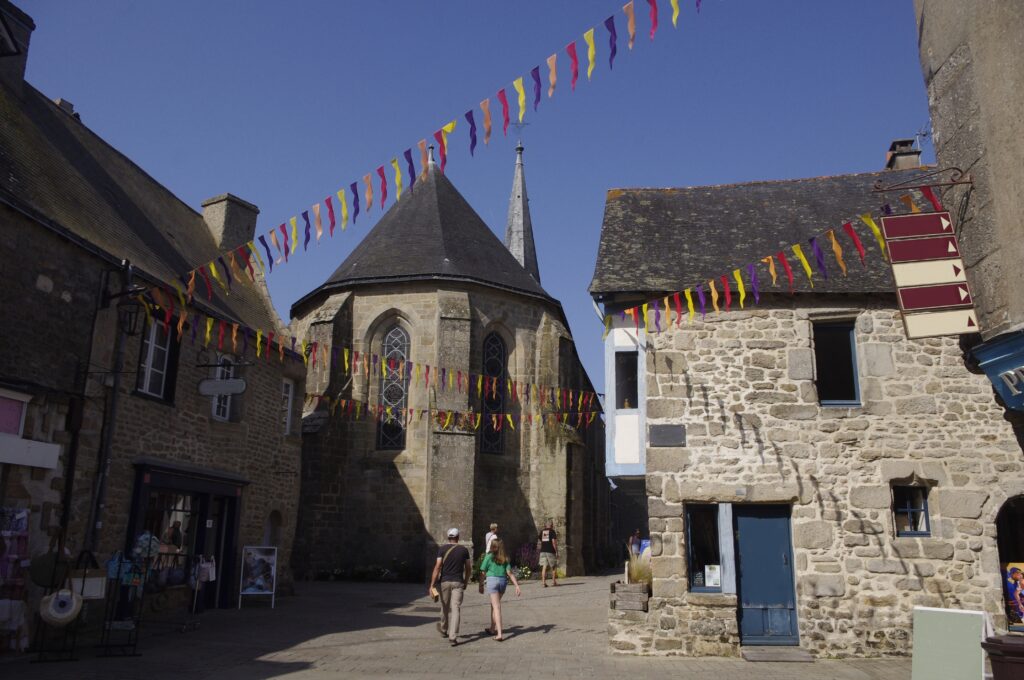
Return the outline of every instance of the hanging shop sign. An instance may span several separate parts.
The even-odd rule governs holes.
[[[971,352],[992,383],[1008,409],[1024,411],[1024,330],[1018,332],[1001,336],[993,340],[985,342],[973,348]]]
[[[979,329],[973,298],[966,280],[965,269],[950,214],[942,211],[929,213],[916,213],[882,217],[882,231],[885,239],[908,339],[977,333]]]
[[[276,578],[277,548],[269,546],[244,546],[242,553],[242,562],[240,580],[240,588],[238,608],[241,608],[242,598],[246,596],[271,596],[271,608],[274,608],[276,593]]]
[[[200,395],[209,397],[235,395],[241,394],[245,392],[247,386],[245,380],[241,378],[232,378],[228,379],[205,379],[199,382],[198,389]]]

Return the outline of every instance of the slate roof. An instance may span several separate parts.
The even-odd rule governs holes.
[[[82,243],[90,244],[115,260],[129,259],[145,278],[167,282],[220,254],[202,216],[74,117],[65,112],[29,84],[23,82],[21,95],[0,83],[0,199]],[[207,302],[205,292],[195,298],[218,314],[255,328],[272,329],[281,326],[268,301],[250,286],[234,284],[230,297],[215,291],[213,300]]]
[[[529,274],[484,222],[436,165],[430,164],[425,177],[392,206],[325,283],[296,302],[293,310],[321,291],[372,283],[419,280],[452,280],[472,282],[550,300],[550,296]]]
[[[615,293],[676,291],[728,274],[740,266],[746,281],[746,265],[785,248],[785,255],[793,268],[796,291],[822,293],[892,292],[894,288],[889,264],[881,258],[873,234],[856,216],[865,212],[879,214],[882,203],[895,202],[898,194],[871,193],[876,180],[890,185],[921,173],[921,168],[792,180],[764,181],[728,185],[658,189],[614,189],[608,190],[595,270],[589,291],[597,297]],[[825,282],[817,272],[808,239],[834,227],[851,274],[844,278],[833,258],[828,238],[819,238],[831,277]],[[783,269],[776,262],[779,284],[773,289],[766,265],[759,265],[758,280],[761,291],[788,291]],[[851,218],[865,248],[867,268],[862,269],[856,250],[840,226]],[[816,273],[813,292],[790,246],[799,243]]]

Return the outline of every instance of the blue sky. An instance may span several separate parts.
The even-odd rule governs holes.
[[[613,187],[702,185],[880,170],[890,139],[912,135],[928,123],[927,101],[917,53],[915,26],[911,1],[704,0],[700,15],[691,0],[681,0],[680,28],[671,28],[669,0],[660,0],[660,25],[655,41],[648,40],[647,2],[636,0],[637,41],[629,53],[621,2],[476,2],[209,2],[141,3],[128,0],[81,3],[20,0],[16,3],[36,20],[26,78],[47,95],[72,100],[83,121],[196,209],[205,198],[229,191],[261,207],[258,231],[269,229],[395,157],[454,117],[460,122],[450,142],[448,176],[488,224],[503,237],[514,159],[515,137],[502,138],[495,92],[512,83],[559,52],[559,81],[555,96],[528,113],[524,135],[527,181],[543,286],[563,303],[582,357],[598,389],[602,386],[601,328],[587,293],[595,259],[606,190]],[[370,218],[268,277],[275,304],[284,319],[292,302],[324,281],[381,214],[375,209]],[[497,126],[489,144],[470,158],[464,112],[490,96]],[[595,26],[599,61],[590,83],[584,74],[571,94],[564,45],[577,38],[582,70],[587,66],[581,33]],[[605,16],[615,13],[620,48],[613,71],[608,71]]]

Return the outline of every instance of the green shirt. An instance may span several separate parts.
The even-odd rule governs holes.
[[[488,553],[485,557],[481,565],[480,570],[482,572],[488,577],[503,577],[510,568],[510,564],[497,564],[493,558],[493,553]]]

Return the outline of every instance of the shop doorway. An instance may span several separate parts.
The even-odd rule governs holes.
[[[1024,496],[1017,496],[1006,501],[998,513],[996,521],[998,550],[1000,566],[1000,580],[1004,605],[1008,626],[1011,631],[1024,632]]]
[[[160,541],[160,554],[156,565],[159,575],[157,587],[170,590],[188,588],[188,576],[200,558],[216,559],[217,579],[202,588],[199,608],[232,607],[235,603],[234,595],[237,591],[238,511],[244,480],[198,469],[173,467],[165,463],[137,464],[137,475],[132,509],[125,545],[129,551],[143,531],[147,531]]]
[[[733,508],[734,530],[736,543],[737,587],[741,643],[745,645],[795,645],[799,644],[795,600],[795,589],[790,531],[790,507],[786,505],[760,505],[734,504]]]

